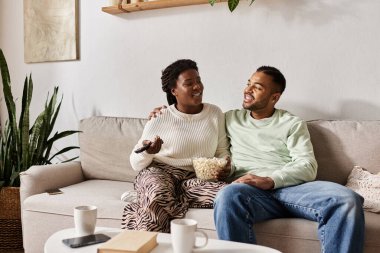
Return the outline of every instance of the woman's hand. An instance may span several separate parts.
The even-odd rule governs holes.
[[[229,175],[231,171],[231,160],[229,156],[226,157],[227,162],[226,166],[223,169],[223,170],[218,171],[215,175],[215,179],[218,179],[216,180],[221,181],[227,178]]]
[[[158,136],[156,136],[153,141],[148,140],[144,140],[143,143],[144,146],[149,144],[150,142],[150,145],[148,149],[145,151],[149,154],[155,154],[159,152],[163,143],[162,139]]]

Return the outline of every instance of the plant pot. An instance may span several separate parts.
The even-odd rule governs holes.
[[[23,250],[22,233],[21,220],[20,197],[20,191],[19,187],[4,187],[0,189],[0,252],[7,252],[11,250]]]

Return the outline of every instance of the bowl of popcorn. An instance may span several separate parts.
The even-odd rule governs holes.
[[[227,163],[227,159],[225,158],[215,158],[217,157],[210,158],[202,157],[198,157],[192,159],[194,169],[196,174],[196,177],[203,180],[210,181],[215,181],[217,180],[215,176],[216,176],[218,172],[223,170],[226,167]]]

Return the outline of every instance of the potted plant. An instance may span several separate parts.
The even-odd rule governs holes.
[[[228,6],[231,12],[233,12],[238,5],[240,0],[228,0]],[[217,0],[209,0],[209,3],[213,6]],[[250,5],[256,0],[249,0],[251,1]]]
[[[22,242],[20,212],[19,193],[20,179],[19,174],[33,165],[51,164],[53,158],[68,151],[79,147],[73,146],[66,147],[51,156],[51,150],[54,143],[58,140],[78,132],[79,131],[67,131],[52,133],[60,108],[63,97],[57,102],[58,90],[56,86],[51,97],[47,97],[44,110],[39,115],[33,124],[30,124],[29,113],[33,89],[33,82],[31,76],[25,78],[21,103],[21,111],[18,122],[16,118],[16,107],[11,88],[11,82],[7,63],[2,50],[0,48],[0,67],[2,79],[4,100],[6,104],[8,115],[8,119],[0,134],[0,249],[22,248]],[[76,159],[77,157],[67,160],[70,161]],[[12,235],[12,231],[17,233]]]

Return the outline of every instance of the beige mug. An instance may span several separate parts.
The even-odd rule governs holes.
[[[193,249],[198,248],[202,248],[206,246],[208,242],[208,237],[206,233],[202,231],[197,229],[197,221],[192,219],[175,219],[171,221],[171,237],[172,241],[173,253],[189,253],[193,252]],[[196,245],[196,233],[202,234],[206,242],[200,245]]]
[[[95,206],[78,206],[74,208],[74,215],[75,233],[77,237],[82,236],[94,234],[96,224],[97,214],[97,207]]]

